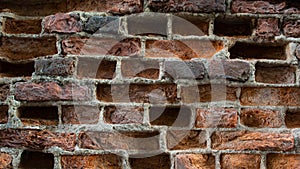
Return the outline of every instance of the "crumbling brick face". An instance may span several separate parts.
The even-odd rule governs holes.
[[[50,0],[43,2],[36,0],[19,1],[0,0],[0,169],[31,168],[67,169],[80,168],[103,169],[204,169],[225,169],[240,168],[263,169],[299,168],[300,164],[300,42],[300,2],[291,0],[117,0]]]

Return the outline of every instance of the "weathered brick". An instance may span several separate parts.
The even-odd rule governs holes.
[[[75,149],[76,139],[76,135],[72,133],[54,133],[47,130],[43,130],[17,129],[3,129],[5,130],[0,130],[0,146],[2,147],[21,148],[25,148],[35,150],[43,150],[47,149],[51,147],[59,147],[65,150],[72,151]]]
[[[151,106],[149,112],[149,116],[150,124],[153,125],[163,125],[175,127],[189,127],[193,120],[191,117],[193,116],[193,114],[191,110],[192,109],[187,106],[173,106],[175,107],[167,106],[162,107],[160,106]]]
[[[184,103],[192,103],[203,102],[207,102],[228,101],[236,101],[237,99],[237,88],[231,87],[225,86],[227,85],[215,84],[207,84],[209,85],[189,86],[185,86],[181,88],[181,101]]]
[[[107,123],[118,124],[133,124],[133,123],[137,124],[141,124],[143,123],[144,115],[144,109],[141,107],[133,107],[115,106],[108,106],[104,108],[104,116],[105,120]]]
[[[232,3],[231,7],[231,11],[234,13],[258,13],[267,14],[286,13],[299,13],[300,6],[299,2],[285,0],[281,1],[261,0],[234,0]]]
[[[131,168],[134,169],[148,169],[155,168],[166,169],[170,169],[171,165],[170,155],[168,154],[159,154],[161,155],[157,155],[143,158],[129,158],[129,163]]]
[[[233,17],[225,15],[226,16],[220,16],[215,19],[214,24],[214,34],[218,35],[219,36],[251,36],[253,28],[254,27],[252,23],[253,18],[247,17]]]
[[[42,20],[40,19],[26,19],[26,20],[10,18],[6,18],[4,26],[4,32],[10,34],[20,34],[24,33],[29,34],[39,34],[42,30],[42,26],[41,24]]]
[[[0,108],[0,124],[3,124],[8,122],[8,108],[10,108],[6,105],[1,105]]]
[[[196,80],[202,79],[204,78],[206,74],[206,70],[203,63],[199,61],[165,61],[164,64],[165,77],[166,76],[176,80],[179,79],[198,79]]]
[[[185,150],[190,149],[205,148],[206,146],[206,133],[205,131],[193,130],[168,130],[167,133],[166,140],[167,138],[167,145],[168,149],[173,150]]]
[[[55,82],[43,82],[39,83],[27,82],[18,82],[15,86],[15,96],[16,100],[25,101],[49,101],[70,100],[89,100],[91,97],[91,91],[89,86],[82,86],[75,84],[71,84],[71,83],[63,85],[61,85]]]
[[[215,157],[210,154],[180,154],[175,156],[175,169],[215,169]]]
[[[300,128],[300,110],[298,109],[288,109],[285,114],[286,114],[285,117],[285,123],[288,128]]]
[[[219,41],[199,40],[155,40],[149,40],[147,41],[146,42],[146,54],[145,52],[146,57],[155,58],[178,58],[184,60],[190,60],[194,58],[206,58],[206,59],[210,58],[220,50],[223,48],[223,43]]]
[[[292,66],[285,65],[267,64],[262,64],[258,63],[254,66],[256,66],[255,79],[258,82],[276,84],[290,84],[295,83],[296,79],[296,68]]]
[[[57,125],[59,121],[58,108],[54,106],[30,106],[23,106],[18,108],[18,116],[21,120],[24,126],[25,125]]]
[[[40,75],[60,76],[64,76],[73,75],[73,74],[75,71],[75,59],[73,58],[61,58],[51,57],[53,58],[39,59],[35,60],[35,74]]]
[[[177,100],[177,86],[174,84],[143,84],[145,85],[139,84],[116,84],[112,85],[100,84],[97,88],[97,94],[98,98],[100,101],[109,102],[125,102],[130,103],[128,102],[147,103],[175,103]]]
[[[143,5],[141,1],[137,0],[106,0],[102,1],[88,0],[80,0],[82,1],[74,0],[68,0],[68,4],[67,9],[69,11],[77,11],[96,12],[111,12],[109,13],[120,15],[134,13],[142,12],[143,10]]]
[[[237,109],[231,108],[212,108],[208,109],[197,109],[197,113],[196,118],[195,127],[200,128],[214,128],[216,127],[221,128],[232,128],[236,127],[238,118],[237,115],[238,114]]]
[[[63,155],[61,158],[61,164],[63,169],[78,168],[90,168],[97,169],[95,168],[104,169],[121,169],[121,157],[118,156],[113,154],[103,154],[99,155]]]
[[[114,16],[91,16],[88,20],[84,25],[83,30],[90,33],[116,33],[114,34],[118,33],[119,25],[119,21],[118,17]]]
[[[1,153],[0,151],[0,168],[6,169],[10,169],[14,168],[12,166],[12,156],[6,153]]]
[[[295,169],[299,168],[300,164],[300,155],[298,154],[268,154],[267,157],[267,165],[269,169],[284,169],[282,168],[291,169]]]
[[[295,54],[299,61],[300,59],[300,45],[298,45],[295,50]]]
[[[243,88],[242,88],[240,100],[242,105],[261,106],[298,106],[300,103],[300,88],[294,87],[245,87]]]
[[[260,169],[260,163],[261,159],[260,155],[256,154],[224,154],[222,155],[221,156],[221,165],[222,169],[242,168],[253,169]]]
[[[149,0],[149,2],[148,6],[152,11],[159,12],[192,12],[196,13],[205,12],[207,13],[212,12],[225,12],[226,5],[225,4],[225,0],[217,0],[213,2],[208,1],[204,0],[193,1],[189,0],[176,1],[162,0],[164,1],[158,0]]]
[[[120,131],[108,132],[86,131],[88,132],[81,132],[78,137],[79,141],[78,142],[80,148],[88,149],[105,150],[115,150],[117,149],[141,151],[152,151],[159,150],[160,146],[159,145],[159,132],[146,132],[148,131],[141,132],[124,132]]]
[[[62,123],[65,124],[94,124],[98,123],[99,119],[100,110],[99,109],[97,106],[93,106],[77,105],[63,105],[62,108]]]
[[[283,25],[283,31],[284,35],[288,37],[292,37],[299,38],[300,36],[300,20],[287,20],[289,21],[285,21]]]
[[[258,39],[265,40],[271,40],[275,38],[273,37],[280,35],[279,20],[276,18],[259,18],[257,22],[256,34],[258,38]]]
[[[43,22],[44,26],[44,31],[47,33],[71,33],[80,32],[82,29],[82,22],[81,24],[79,15],[73,14],[57,13],[57,14],[45,17]]]
[[[252,132],[243,131],[225,132],[218,132],[220,131],[216,132],[212,135],[212,148],[218,150],[232,149],[233,150],[254,150],[269,151],[267,150],[274,151],[288,151],[293,149],[294,147],[294,138],[292,134],[282,134],[274,133]]]
[[[0,87],[0,101],[5,101],[9,93],[10,89],[9,85],[7,84],[1,84]]]
[[[205,17],[195,16],[191,15],[177,14],[179,15],[172,16],[172,33],[174,34],[178,34],[183,36],[194,35],[199,36],[203,36],[208,35],[209,27],[209,19]]]
[[[11,60],[22,60],[35,58],[43,56],[52,55],[53,55],[57,53],[56,44],[56,38],[54,37],[30,38],[32,37],[3,37],[1,38],[0,47],[0,56],[3,57],[7,58]]]
[[[64,39],[62,42],[63,53],[66,54],[79,55],[105,55],[126,56],[134,56],[139,55],[140,51],[141,45],[140,39],[132,38],[120,40],[111,38],[87,38],[71,37],[67,39]]]
[[[230,80],[235,81],[240,81],[242,82],[247,81],[250,75],[250,64],[247,62],[236,60],[229,60],[231,61],[225,60],[218,60],[214,59],[209,62],[209,72],[208,70],[209,77],[210,79],[221,78]]]
[[[46,169],[54,168],[54,156],[53,154],[40,152],[34,151],[28,151],[26,150],[22,152],[21,159],[18,168],[42,168]]]
[[[283,122],[281,113],[277,110],[264,109],[252,108],[241,109],[240,119],[241,123],[242,124],[249,127],[256,127],[260,128],[267,127],[273,128],[280,127],[283,125]]]
[[[0,63],[0,76],[3,77],[23,77],[21,76],[30,77],[34,72],[34,61],[31,61],[23,63],[13,63],[3,60],[1,60]]]
[[[140,77],[150,79],[158,79],[159,77],[160,69],[159,62],[155,60],[150,60],[132,59],[125,59],[127,60],[122,60],[121,65],[121,72],[123,77],[128,78]]]

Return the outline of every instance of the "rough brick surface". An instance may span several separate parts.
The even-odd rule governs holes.
[[[99,119],[100,111],[98,107],[97,106],[93,106],[75,105],[65,105],[67,106],[62,106],[62,120],[63,124],[95,124],[97,123]]]
[[[35,74],[40,75],[60,76],[64,76],[73,75],[73,74],[75,71],[75,62],[74,58],[56,58],[52,57],[54,58],[40,59],[36,60],[35,63]]]
[[[122,76],[125,78],[144,77],[142,78],[153,79],[158,79],[160,71],[159,62],[155,60],[146,60],[134,59],[131,59],[127,60],[122,60],[121,65]]]
[[[256,35],[263,40],[268,40],[275,37],[276,36],[280,35],[279,20],[276,18],[269,18],[265,19],[258,19],[258,21],[257,25],[258,25],[256,29]]]
[[[300,113],[299,115],[300,110],[298,109],[289,109],[284,113],[286,113],[285,118],[285,123],[288,128],[298,128],[300,127],[300,123],[299,118],[300,120]]]
[[[300,157],[299,154],[294,154],[296,155],[290,154],[268,154],[267,157],[267,164],[268,168],[273,169],[290,168],[299,168],[300,164],[300,160],[299,162]]]
[[[10,88],[9,85],[5,84],[1,84],[0,87],[0,101],[2,101],[6,100],[7,97],[9,93]]]
[[[18,19],[8,18],[5,20],[4,31],[5,32],[11,34],[19,34],[23,33],[30,34],[37,34],[41,33],[42,29],[42,25],[41,24],[42,20],[40,19],[32,19],[24,20]]]
[[[283,26],[283,31],[285,36],[289,37],[293,37],[298,38],[300,37],[300,32],[299,34],[300,28],[300,20],[289,20],[285,22]]]
[[[2,124],[7,123],[8,119],[8,109],[9,107],[5,105],[1,105],[3,106],[0,106],[0,124]]]
[[[225,169],[238,168],[260,169],[260,163],[261,159],[260,155],[254,154],[223,154],[221,157],[221,167]]]
[[[79,22],[80,19],[78,15],[74,14],[69,14],[59,13],[57,14],[45,17],[44,22],[44,31],[48,33],[52,33],[56,32],[61,33],[71,33],[80,32],[82,28],[82,26],[81,22]]]
[[[209,169],[215,169],[215,161],[214,156],[213,156],[209,154],[180,154],[175,156],[175,169],[186,169],[193,168],[198,169],[202,168]]]
[[[133,107],[115,106],[108,106],[104,108],[104,117],[106,122],[114,124],[128,124],[132,123],[139,124],[143,123],[144,109],[140,107]]]
[[[117,64],[116,61],[104,60],[106,59],[99,58],[101,59],[95,58],[81,57],[78,59],[77,68],[77,74],[78,78],[82,78],[101,79],[112,79],[115,77],[116,65]]]
[[[114,16],[106,16],[108,17],[102,16],[91,16],[88,20],[84,25],[83,30],[90,33],[118,33],[119,25],[119,21],[118,17]]]
[[[1,153],[0,151],[0,168],[12,169],[12,156],[6,153]]]
[[[183,150],[200,148],[204,148],[206,145],[206,138],[205,140],[206,135],[205,131],[193,130],[169,130],[167,133],[166,140],[167,138],[167,145],[168,149],[173,150]]]
[[[271,65],[273,64],[268,65],[264,64],[258,64],[260,63],[256,64],[255,80],[258,82],[276,84],[290,84],[295,83],[296,79],[296,76],[295,71],[296,71],[295,67],[282,65]]]
[[[164,69],[166,76],[176,80],[179,79],[202,79],[204,78],[206,74],[206,70],[204,65],[202,62],[196,61],[165,61],[164,64]]]

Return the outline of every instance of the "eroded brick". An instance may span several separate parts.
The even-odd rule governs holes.
[[[43,22],[44,26],[44,31],[47,33],[71,33],[80,32],[82,29],[82,24],[81,24],[79,15],[74,14],[70,14],[58,13],[57,14],[45,17]]]
[[[116,33],[114,34],[118,33],[119,25],[119,21],[118,17],[114,16],[91,16],[88,20],[84,25],[83,30],[90,33]]]
[[[258,169],[260,169],[260,165],[261,159],[260,155],[256,154],[224,154],[222,155],[221,156],[221,167],[225,169],[240,168]]]
[[[144,115],[144,109],[141,107],[133,107],[115,106],[108,106],[104,108],[105,112],[104,113],[104,117],[106,122],[114,124],[133,124],[133,123],[137,124],[141,124],[143,123]]]
[[[130,78],[139,77],[150,79],[158,79],[159,77],[160,69],[159,62],[155,60],[150,60],[132,59],[125,59],[127,60],[122,60],[121,64],[121,68],[122,76],[126,78]]]
[[[65,105],[63,106],[62,107],[62,120],[63,124],[95,124],[98,122],[99,118],[100,111],[98,107],[96,106],[75,105]]]
[[[283,27],[283,31],[285,36],[289,37],[293,37],[298,38],[300,37],[300,20],[287,20],[289,21],[285,21]]]
[[[1,84],[0,87],[0,101],[5,101],[9,93],[10,89],[9,85],[7,84]]]
[[[280,35],[279,20],[276,18],[259,18],[257,22],[256,35],[257,35],[259,39],[266,40],[271,40],[276,36]]]
[[[167,145],[168,149],[173,150],[185,150],[190,149],[205,148],[206,144],[206,133],[205,131],[193,130],[168,130],[167,133],[166,140],[167,138]]]
[[[41,59],[37,59],[35,62],[35,74],[40,75],[61,76],[65,76],[72,75],[75,71],[75,59],[73,58],[59,58],[51,57],[53,58]]]
[[[288,128],[300,128],[300,110],[298,109],[288,109],[285,114],[285,123]]]
[[[206,70],[204,65],[202,62],[198,61],[166,61],[165,60],[164,65],[165,76],[176,80],[179,79],[198,79],[196,80],[202,79],[204,78],[206,74]]]
[[[43,21],[40,19],[29,19],[25,20],[19,19],[10,18],[6,18],[4,28],[4,32],[11,34],[20,34],[24,33],[29,34],[38,34],[42,31],[42,27],[41,23]]]
[[[175,156],[175,169],[189,169],[193,168],[198,169],[215,169],[215,157],[210,154],[180,154]]]

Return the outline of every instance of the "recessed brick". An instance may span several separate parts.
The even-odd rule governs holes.
[[[21,168],[38,168],[49,169],[53,169],[54,165],[54,155],[49,153],[45,153],[39,152],[30,151],[24,150],[22,154],[20,163],[18,167]]]
[[[299,38],[300,36],[300,20],[288,20],[284,22],[283,27],[283,31],[284,35],[288,37],[292,37]]]
[[[63,169],[76,168],[93,168],[117,169],[121,169],[121,157],[118,156],[113,154],[103,154],[99,155],[63,155],[61,158],[61,164]]]
[[[180,154],[175,156],[175,169],[188,169],[192,168],[199,169],[205,168],[206,169],[215,169],[215,159],[213,155],[209,154]]]
[[[1,84],[0,87],[0,101],[5,101],[9,93],[10,89],[9,85],[7,84]]]
[[[260,169],[260,165],[261,159],[260,155],[256,154],[222,154],[221,157],[221,167],[225,169],[239,168]]]
[[[289,128],[300,128],[300,110],[298,109],[289,109],[286,111],[285,122],[286,126]]]
[[[260,128],[267,127],[272,128],[281,127],[283,124],[282,116],[280,112],[277,110],[264,109],[252,108],[241,109],[240,119],[241,123],[242,124],[249,127],[256,127]]]
[[[236,17],[224,16],[220,16],[216,18],[214,22],[214,34],[220,36],[251,36],[253,27],[252,20],[254,19],[247,17]]]
[[[23,63],[17,63],[9,62],[4,60],[0,60],[0,77],[23,77],[21,76],[30,77],[34,71],[34,62],[32,61],[27,62]]]
[[[193,130],[168,130],[167,133],[166,140],[167,138],[167,145],[168,149],[173,150],[181,150],[194,149],[205,148],[206,146],[206,133],[205,131]]]
[[[214,127],[223,128],[232,128],[236,127],[238,118],[237,115],[237,109],[231,108],[211,108],[209,109],[197,109],[197,113],[196,118],[195,127],[200,128],[216,128]]]
[[[6,105],[1,105],[0,108],[0,124],[3,124],[8,122],[8,110],[10,108]]]
[[[18,116],[21,120],[24,125],[57,125],[59,120],[58,113],[58,108],[54,106],[42,107],[27,106],[23,106],[19,108],[18,109]]]
[[[82,29],[82,24],[81,24],[79,15],[74,14],[70,14],[58,13],[57,14],[45,17],[43,22],[44,26],[44,31],[47,33],[73,33],[80,32]]]
[[[121,68],[122,76],[126,78],[130,78],[139,77],[150,79],[158,79],[160,71],[159,62],[155,60],[150,60],[132,59],[121,60]]]
[[[146,169],[155,168],[166,169],[170,169],[171,165],[170,155],[168,154],[162,154],[158,155],[144,158],[129,158],[130,167],[133,169]]]
[[[11,155],[10,155],[6,153],[1,153],[0,151],[0,168],[10,169],[14,168],[12,166],[12,160],[13,160]]]
[[[273,40],[275,36],[276,36],[280,35],[279,20],[280,19],[274,18],[259,18],[257,22],[256,34],[257,36],[256,38],[264,40]]]
[[[94,124],[98,123],[99,119],[100,111],[98,107],[96,106],[75,105],[74,105],[63,105],[62,108],[62,123],[65,124]]]
[[[203,79],[206,75],[206,70],[204,64],[200,61],[165,61],[164,64],[165,78],[171,78],[175,80],[180,79],[198,79],[196,80]]]
[[[84,25],[83,30],[89,33],[97,33],[95,34],[102,33],[112,33],[117,34],[119,30],[119,18],[115,16],[91,16],[88,20]]]
[[[28,34],[37,34],[41,33],[42,29],[42,25],[41,24],[42,20],[40,19],[26,19],[24,20],[22,19],[6,18],[4,26],[4,32],[10,34],[23,34],[21,33]]]
[[[172,16],[172,33],[184,36],[194,35],[197,36],[203,36],[208,35],[209,25],[209,19],[205,17],[196,16],[190,15],[179,15]]]
[[[141,124],[143,123],[144,115],[144,109],[141,107],[134,107],[116,106],[108,106],[104,108],[104,116],[105,120],[107,123],[118,124]]]
[[[300,164],[299,159],[300,161],[300,155],[298,154],[268,154],[267,157],[267,165],[269,169],[280,169],[285,168],[294,169],[299,168]]]
[[[272,151],[288,151],[293,149],[294,147],[294,138],[292,134],[284,134],[272,133],[256,132],[238,131],[230,132],[232,131],[226,132],[219,132],[219,131],[214,133],[211,137],[212,141],[212,148],[218,150],[224,150],[228,149],[233,150],[249,150]]]
[[[65,58],[53,57],[51,58],[43,59],[39,59],[35,60],[35,74],[39,75],[58,76],[64,76],[73,75],[75,71],[75,59],[73,58]]]

